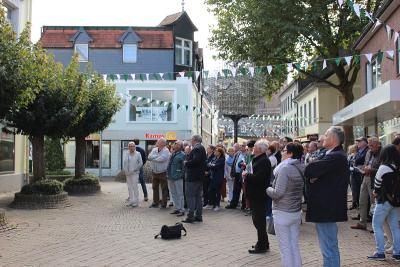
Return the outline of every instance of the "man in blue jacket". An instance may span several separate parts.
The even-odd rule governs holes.
[[[185,155],[183,151],[183,141],[177,140],[174,144],[173,150],[174,151],[170,158],[167,171],[167,177],[168,187],[171,194],[175,209],[171,214],[175,214],[179,217],[185,215],[184,204],[183,180],[184,176],[184,165]]]
[[[310,163],[305,170],[305,177],[307,178],[308,190],[308,203],[306,217],[306,221],[315,223],[323,259],[323,267],[340,267],[340,256],[337,237],[338,229],[336,222],[347,221],[347,190],[349,182],[350,171],[348,165],[347,156],[342,147],[344,140],[344,133],[342,129],[338,127],[330,127],[326,132],[323,146],[326,150],[325,154],[322,158]]]

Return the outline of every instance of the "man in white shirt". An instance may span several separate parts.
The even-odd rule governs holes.
[[[139,195],[138,186],[139,176],[140,170],[143,165],[141,154],[136,150],[136,146],[134,142],[130,142],[128,145],[128,152],[124,160],[123,168],[126,176],[129,197],[127,206],[136,207],[139,205]]]

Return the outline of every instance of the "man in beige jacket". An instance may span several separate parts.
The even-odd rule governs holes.
[[[139,205],[139,196],[138,185],[140,168],[141,168],[143,164],[141,154],[136,150],[136,146],[134,142],[130,142],[128,145],[128,152],[124,160],[123,167],[126,177],[127,184],[128,188],[129,197],[127,206],[136,207]]]

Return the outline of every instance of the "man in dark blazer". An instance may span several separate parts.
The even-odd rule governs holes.
[[[352,193],[352,207],[349,209],[355,209],[359,207],[359,202],[360,190],[363,178],[363,174],[360,172],[359,168],[360,168],[364,165],[365,159],[368,149],[368,143],[367,138],[363,137],[356,139],[358,152],[357,150],[357,152],[352,163],[351,163],[353,167],[355,167],[352,173],[351,185]]]
[[[323,144],[326,152],[324,157],[313,162],[308,165],[305,170],[305,177],[307,178],[308,190],[308,203],[306,217],[306,221],[316,223],[316,228],[318,236],[321,252],[323,256],[324,266],[340,267],[340,256],[337,235],[338,230],[336,222],[347,221],[347,191],[350,173],[347,156],[342,147],[344,140],[344,133],[342,129],[338,127],[332,127],[327,130]]]
[[[247,196],[250,201],[250,205],[252,209],[252,217],[253,223],[257,231],[258,240],[254,248],[249,250],[249,253],[253,254],[264,253],[269,249],[269,245],[268,236],[266,230],[266,205],[267,197],[266,190],[270,183],[271,173],[271,164],[266,154],[268,147],[268,142],[265,140],[260,140],[255,143],[253,152],[254,156],[251,166],[246,166],[246,170],[242,174],[245,179]]]
[[[199,135],[194,135],[192,138],[192,145],[193,147],[191,151],[184,162],[186,170],[185,191],[187,202],[188,210],[187,218],[182,222],[188,223],[192,223],[195,221],[202,222],[202,201],[203,181],[205,170],[205,162],[207,157],[205,149],[202,144],[202,137]]]

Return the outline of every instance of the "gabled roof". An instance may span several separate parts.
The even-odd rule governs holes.
[[[89,48],[121,48],[120,38],[128,31],[129,27],[100,27],[94,26],[86,27],[64,26],[44,26],[42,29],[42,35],[40,40],[44,48],[73,48],[74,42],[70,39],[78,33],[82,27],[92,40],[89,44]],[[144,49],[173,49],[174,47],[173,31],[162,27],[131,27],[134,32],[141,40],[137,47]]]
[[[198,31],[197,27],[195,26],[188,15],[185,11],[177,13],[168,16],[163,19],[160,23],[159,26],[168,26],[175,25],[184,17],[186,17],[189,21],[194,31]]]
[[[120,37],[118,41],[121,43],[137,43],[142,42],[142,39],[133,31],[132,27],[129,27],[127,31]]]

